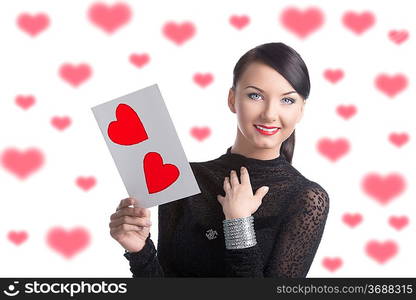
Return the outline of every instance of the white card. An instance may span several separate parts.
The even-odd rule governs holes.
[[[146,208],[173,201],[200,193],[200,190],[178,136],[157,84],[147,87],[91,108],[125,186],[129,196],[138,200],[137,205]]]

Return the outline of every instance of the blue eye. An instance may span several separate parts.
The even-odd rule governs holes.
[[[261,96],[260,94],[256,93],[250,93],[246,95],[248,96],[248,97],[253,100],[257,100],[255,99],[254,99],[250,96],[253,95]],[[290,100],[289,103],[291,104],[295,103],[295,100],[291,98],[284,98],[281,100]]]
[[[295,100],[291,98],[282,98],[285,99],[290,100],[291,104],[295,103]]]
[[[250,93],[247,95],[250,99],[256,100],[250,97],[252,96],[250,95],[260,95],[257,93]]]

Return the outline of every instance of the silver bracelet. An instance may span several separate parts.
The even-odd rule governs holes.
[[[254,216],[249,216],[244,218],[238,218],[226,220],[223,220],[224,235],[225,239],[226,249],[239,249],[251,247],[257,244],[254,228]]]

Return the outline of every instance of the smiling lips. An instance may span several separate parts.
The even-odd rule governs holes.
[[[278,132],[281,129],[278,127],[271,127],[271,128],[264,126],[254,125],[257,131],[264,135],[272,135]]]

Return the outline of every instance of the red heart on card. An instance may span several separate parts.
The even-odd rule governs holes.
[[[80,227],[67,231],[60,227],[55,227],[50,230],[47,235],[47,244],[56,251],[61,254],[66,258],[69,259],[88,245],[90,241],[90,236],[88,232],[84,229]]]
[[[8,234],[8,239],[16,245],[20,245],[22,243],[26,240],[28,236],[26,232],[24,231],[17,232],[15,231],[10,231]]]
[[[150,194],[158,192],[164,190],[176,181],[180,174],[179,170],[175,165],[171,164],[163,164],[163,160],[160,154],[155,152],[150,152],[145,155],[143,163],[146,182],[148,190]]]
[[[122,145],[132,145],[137,144],[143,141],[148,139],[147,133],[138,115],[129,105],[125,104],[119,104],[116,109],[116,117],[117,121],[113,121],[109,124],[107,132],[110,139],[115,143]]]

